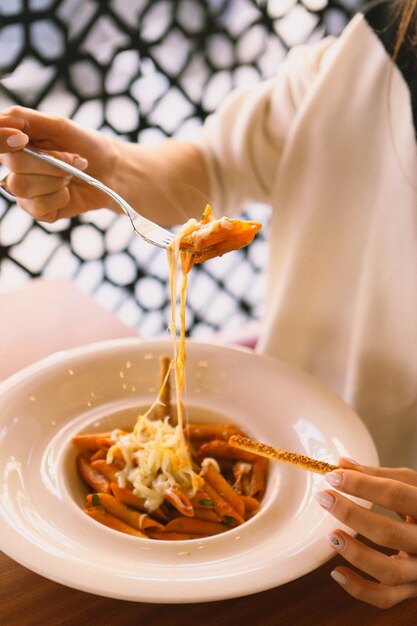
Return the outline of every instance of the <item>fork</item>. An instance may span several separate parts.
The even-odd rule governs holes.
[[[166,248],[172,242],[175,237],[174,233],[165,229],[154,222],[144,217],[137,212],[116,192],[88,174],[83,172],[71,165],[51,155],[32,147],[30,148],[23,148],[22,152],[41,160],[62,170],[98,189],[115,201],[129,218],[134,231],[139,236],[149,243],[162,248]]]

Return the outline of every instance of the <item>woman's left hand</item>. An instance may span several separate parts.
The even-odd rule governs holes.
[[[417,472],[407,468],[380,468],[357,465],[346,459],[340,459],[340,469],[325,475],[325,480],[339,491],[325,490],[317,494],[318,503],[338,520],[378,546],[397,550],[395,554],[389,556],[372,547],[367,546],[342,530],[337,530],[331,533],[328,538],[332,546],[346,561],[371,578],[366,578],[347,567],[337,567],[331,575],[349,594],[358,599],[381,608],[389,608],[403,600],[417,596]],[[343,492],[360,498],[395,512],[401,516],[397,519],[366,509],[338,492]]]

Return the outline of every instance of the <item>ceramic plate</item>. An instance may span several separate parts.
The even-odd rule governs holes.
[[[275,587],[305,574],[329,559],[334,554],[324,538],[338,523],[315,502],[314,494],[324,486],[322,477],[287,465],[273,463],[261,511],[244,525],[215,537],[177,542],[164,542],[127,536],[100,525],[82,512],[83,490],[75,469],[72,436],[81,431],[100,430],[133,423],[138,409],[148,406],[156,397],[160,354],[171,354],[171,342],[124,339],[96,344],[56,354],[16,374],[0,385],[0,548],[19,563],[44,576],[68,586],[96,594],[135,601],[176,603],[209,601],[241,596]],[[361,421],[341,400],[308,376],[277,360],[238,349],[189,341],[187,347],[187,378],[186,401],[191,419],[234,422],[249,434],[267,443],[333,463],[343,454],[370,464],[379,463],[373,442]]]

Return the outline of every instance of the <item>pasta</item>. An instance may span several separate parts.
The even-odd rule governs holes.
[[[170,329],[173,341],[173,360],[162,356],[160,367],[160,389],[157,400],[144,414],[139,416],[131,432],[117,429],[110,432],[80,434],[72,439],[77,449],[77,471],[91,492],[87,496],[84,510],[93,519],[120,532],[151,539],[174,540],[195,539],[219,534],[242,524],[258,511],[266,486],[267,464],[255,455],[234,448],[227,442],[232,435],[246,436],[239,428],[230,424],[185,424],[182,396],[185,380],[185,305],[188,274],[193,265],[249,244],[261,227],[260,223],[222,218],[216,221],[208,205],[200,222],[189,219],[167,250],[170,273],[171,313]],[[182,269],[179,343],[177,342],[176,313],[177,271],[180,260]],[[175,372],[176,414],[171,409],[170,378],[171,370]]]
[[[184,256],[182,266],[184,272],[188,272],[194,264],[198,264],[214,257],[221,256],[230,251],[238,249],[251,243],[262,225],[258,222],[241,220],[224,217],[217,219],[213,217],[211,206],[207,205],[200,222],[192,219],[188,221],[180,232],[180,239],[179,243],[181,250],[191,252],[188,256]]]
[[[132,431],[118,429],[100,433],[80,433],[71,440],[77,449],[77,471],[90,491],[87,495],[84,510],[94,520],[123,533],[155,540],[170,540],[198,539],[222,533],[242,524],[258,512],[266,487],[268,461],[255,454],[234,447],[228,443],[229,438],[240,437],[247,441],[245,433],[234,424],[188,423],[183,432],[187,448],[185,456],[181,443],[180,428],[174,419],[171,403],[158,403],[139,417]],[[171,362],[167,368],[166,357],[161,357],[161,388],[158,397],[166,400],[170,395],[163,389],[170,381]]]
[[[229,445],[223,441],[215,438],[219,432],[241,431],[231,424],[193,424],[186,428],[197,433],[204,432],[204,443],[193,435],[187,442],[195,480],[182,487],[177,483],[165,484],[163,495],[158,496],[158,488],[166,482],[167,476],[161,480],[162,469],[155,474],[154,485],[145,485],[142,491],[135,489],[135,466],[126,471],[127,464],[122,455],[116,459],[114,453],[120,443],[132,433],[116,430],[111,433],[89,434],[79,434],[72,440],[77,449],[77,466],[80,476],[90,491],[86,497],[84,510],[93,519],[115,530],[125,533],[154,540],[172,540],[197,539],[222,533],[242,524],[258,511],[265,491],[267,468],[267,462],[262,464],[262,478],[260,479],[257,461],[244,462],[244,475],[248,480],[242,481],[240,452],[230,447],[227,468],[222,470],[219,465],[223,459],[215,456],[218,442]],[[201,450],[208,443],[213,443],[214,456],[205,456]],[[163,428],[166,418],[155,421],[155,428]],[[107,458],[93,460],[101,450]],[[140,451],[136,450],[136,460],[141,463]],[[253,481],[261,486],[254,491]],[[96,442],[99,448],[92,448],[92,441]],[[155,486],[157,495],[150,493]],[[178,426],[171,427],[172,431],[178,430]],[[224,445],[219,448],[224,454]],[[107,446],[110,438],[112,445]]]

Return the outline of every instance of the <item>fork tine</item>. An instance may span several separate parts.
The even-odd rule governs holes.
[[[144,239],[160,247],[167,247],[174,238],[174,234],[144,217],[129,214],[136,232]]]

